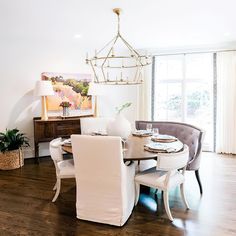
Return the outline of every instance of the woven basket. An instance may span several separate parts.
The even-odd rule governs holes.
[[[24,164],[24,159],[22,154],[22,150],[21,149],[17,149],[19,150],[7,151],[3,153],[0,152],[0,170],[10,170],[19,168],[23,166]]]

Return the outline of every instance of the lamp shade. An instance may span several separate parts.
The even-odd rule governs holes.
[[[95,83],[91,82],[89,85],[88,94],[86,95],[90,95],[95,96],[102,95],[101,86]]]
[[[39,81],[36,82],[36,83],[34,92],[35,96],[47,96],[54,95],[54,92],[53,87],[51,81],[41,80]]]

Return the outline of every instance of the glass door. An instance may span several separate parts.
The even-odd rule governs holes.
[[[155,80],[154,114],[154,120],[163,120],[185,122],[196,126],[206,131],[206,134],[204,144],[204,150],[213,151],[214,133],[213,126],[214,122],[213,103],[213,53],[205,53],[203,54],[192,54],[173,56],[160,56],[155,58],[156,63]]]

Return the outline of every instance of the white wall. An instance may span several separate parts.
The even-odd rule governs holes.
[[[50,72],[87,73],[92,71],[84,62],[85,57],[87,50],[90,54],[95,48],[100,49],[111,38],[116,31],[115,25],[117,20],[111,10],[115,3],[107,0],[99,1],[90,0],[86,1],[76,0],[42,0],[38,1],[26,0],[17,1],[15,0],[0,0],[0,98],[1,104],[0,127],[0,131],[10,128],[18,128],[30,138],[31,144],[33,143],[33,116],[40,116],[40,101],[33,97],[33,89],[36,81],[40,79],[41,72]],[[145,119],[149,118],[147,106],[150,102],[149,86],[146,84],[141,93],[136,86],[119,86],[117,87],[107,86],[105,95],[99,98],[99,108],[101,116],[109,116],[114,115],[115,107],[120,105],[125,102],[132,101],[132,106],[124,112],[127,118],[132,122],[139,117]],[[132,45],[136,46],[142,43],[141,47],[146,47],[145,41],[136,36],[132,38],[135,34],[133,19],[138,19],[138,14],[136,8],[132,15],[128,11],[133,11],[132,2],[121,1],[124,7],[124,15],[122,19],[122,32],[124,32],[124,36]],[[32,145],[26,154],[28,158],[33,155]],[[144,24],[150,28],[149,30],[153,36],[152,25]],[[44,155],[48,153],[44,147],[40,155]],[[145,34],[137,28],[136,33],[140,33],[145,38]],[[74,38],[74,34],[81,34],[82,38]],[[146,12],[147,16],[153,17],[148,10]],[[159,37],[150,37],[157,40]],[[146,79],[150,79],[150,72],[149,74]],[[140,100],[136,98],[141,94]],[[146,6],[146,1],[141,2]]]
[[[43,72],[87,73],[91,72],[90,67],[84,63],[86,52],[92,53],[95,48],[100,48],[113,36],[116,19],[111,10],[114,4],[107,0],[102,3],[96,3],[96,7],[94,1],[60,0],[43,0],[39,1],[25,0],[18,1],[12,0],[0,0],[0,98],[1,104],[0,127],[0,131],[16,127],[26,134],[30,139],[31,147],[26,152],[26,157],[33,157],[33,116],[40,116],[40,100],[33,96],[33,89],[36,81],[40,79],[40,74]],[[138,115],[137,106],[137,101],[138,91],[137,87],[129,86],[114,87],[108,86],[105,90],[105,95],[99,98],[99,108],[101,116],[114,116],[115,108],[125,102],[129,101],[133,103],[132,107],[126,110],[125,114],[130,121],[134,121]],[[42,145],[40,155],[48,155],[47,145]],[[101,16],[91,17],[99,13],[98,7],[109,14],[105,16],[101,11]],[[73,37],[77,34],[81,34],[81,38]],[[96,22],[98,18],[101,22]],[[103,30],[105,26],[108,30]]]
[[[1,105],[0,126],[0,131],[16,127],[26,134],[30,138],[31,148],[26,150],[26,157],[33,157],[33,116],[40,116],[40,100],[33,96],[33,91],[35,83],[39,79],[42,72],[91,73],[90,67],[85,64],[85,56],[87,51],[92,51],[102,45],[97,45],[96,38],[83,34],[81,39],[74,38],[75,33],[83,33],[80,28],[82,24],[88,32],[93,32],[92,22],[87,20],[89,15],[78,6],[80,13],[83,17],[78,20],[78,28],[70,25],[77,20],[76,1],[72,1],[72,6],[66,1],[60,1],[59,6],[57,1],[50,1],[42,0],[33,4],[28,0],[17,1],[9,0],[4,0],[0,2],[0,96]],[[131,101],[134,105],[124,113],[130,121],[135,120],[137,114],[136,107],[137,88],[132,86],[116,88],[109,86],[107,93],[99,99],[99,103],[100,115],[109,116],[114,115],[114,108],[120,105],[124,102]],[[40,155],[48,155],[47,145],[42,145]]]
[[[33,89],[36,81],[40,79],[40,74],[45,71],[52,72],[78,72],[85,73],[90,72],[90,68],[84,63],[84,56],[86,52],[82,50],[78,42],[69,44],[62,41],[58,41],[34,40],[11,38],[8,40],[1,41],[0,48],[1,53],[0,62],[0,95],[1,105],[0,130],[2,131],[8,128],[13,128],[17,127],[29,137],[31,142],[31,149],[26,152],[27,157],[33,156],[33,120],[33,116],[40,116],[40,100],[33,96]],[[129,120],[134,121],[137,113],[136,106],[137,88],[132,86],[120,87],[116,88],[109,86],[104,90],[108,92],[99,99],[99,103],[100,115],[106,116],[110,116],[114,114],[114,108],[127,101],[131,101],[133,105],[126,113]],[[46,155],[48,151],[43,151],[40,155]]]
[[[138,91],[139,85],[126,85],[118,86],[104,85],[103,87],[104,95],[100,96],[98,99],[98,105],[99,111],[98,111],[100,116],[114,116],[116,112],[115,109],[116,107],[121,105],[127,102],[131,102],[132,103],[131,107],[128,108],[123,111],[124,114],[134,127],[134,122],[138,117]]]

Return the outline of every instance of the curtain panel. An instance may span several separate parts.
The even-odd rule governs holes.
[[[143,84],[139,86],[138,93],[138,106],[139,104],[138,119],[141,120],[151,120],[151,109],[152,111],[151,104],[151,94],[152,74],[152,70],[151,66],[149,66],[144,68],[144,82]]]
[[[236,52],[221,52],[217,54],[217,105],[216,134],[217,132],[216,139],[216,152],[219,153],[236,154]]]

